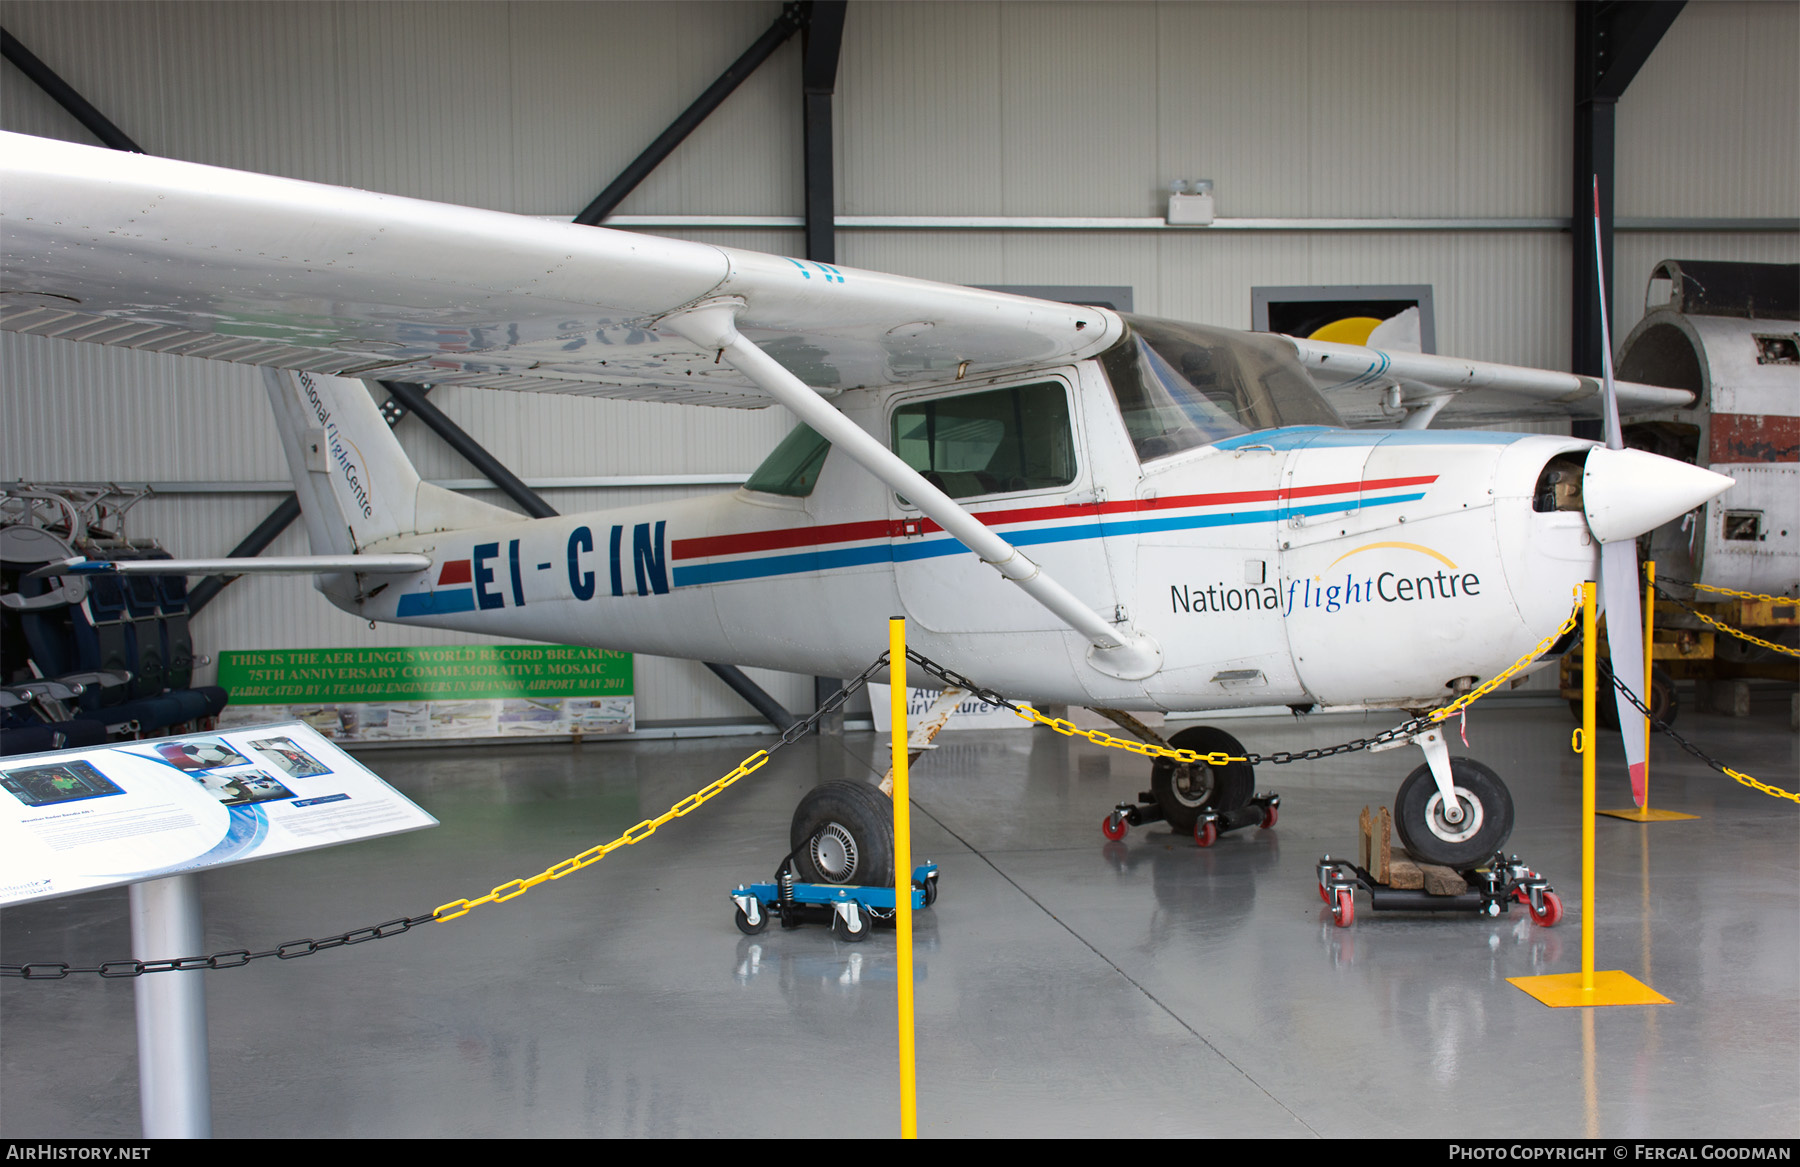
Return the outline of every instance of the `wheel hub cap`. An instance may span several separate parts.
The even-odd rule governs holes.
[[[1462,842],[1472,837],[1480,830],[1484,817],[1480,801],[1471,795],[1465,788],[1459,786],[1454,788],[1461,814],[1454,823],[1449,820],[1441,791],[1432,794],[1426,808],[1426,820],[1433,835],[1447,842]]]
[[[858,853],[854,838],[846,828],[835,822],[826,825],[813,839],[810,846],[810,854],[815,868],[831,882],[845,882],[856,872],[858,860]]]

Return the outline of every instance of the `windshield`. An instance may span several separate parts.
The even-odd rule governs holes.
[[[1343,426],[1344,422],[1314,386],[1286,344],[1273,336],[1125,315],[1130,332],[1100,359],[1140,459],[1146,461],[1258,430],[1297,425]]]

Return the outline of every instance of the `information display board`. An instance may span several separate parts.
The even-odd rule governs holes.
[[[232,694],[220,725],[296,718],[327,736],[341,742],[414,741],[479,738],[626,734],[634,731],[633,658],[630,653],[575,646],[535,645],[461,645],[339,649],[232,651],[219,653],[219,684]]]
[[[437,821],[308,725],[294,722],[242,729],[0,759],[0,907],[431,827]]]

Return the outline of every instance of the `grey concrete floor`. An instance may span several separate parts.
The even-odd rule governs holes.
[[[1357,810],[1385,803],[1420,758],[1414,749],[1259,770],[1256,783],[1285,797],[1277,827],[1229,834],[1207,851],[1155,824],[1108,845],[1098,829],[1107,809],[1147,786],[1143,760],[1047,733],[951,734],[914,772],[916,853],[942,864],[942,898],[917,924],[920,1131],[926,1136],[1800,1137],[1800,809],[1722,778],[1660,740],[1652,753],[1652,805],[1699,814],[1697,821],[1644,825],[1598,819],[1597,969],[1626,971],[1674,1000],[1665,1006],[1549,1010],[1505,978],[1580,969],[1580,773],[1565,709],[1487,706],[1471,714],[1468,751],[1507,779],[1519,809],[1510,849],[1548,876],[1569,909],[1560,927],[1541,929],[1527,918],[1375,914],[1362,897],[1353,928],[1337,929],[1314,890],[1320,854],[1354,855]],[[874,776],[886,742],[855,733],[802,742],[701,810],[571,878],[390,940],[207,976],[215,1134],[235,1137],[887,1135],[898,1133],[894,937],[844,944],[820,927],[740,936],[725,893],[738,882],[768,878],[799,794],[822,779]],[[261,948],[413,914],[540,870],[660,811],[726,771],[767,738],[368,752],[363,760],[442,821],[437,830],[232,868],[201,876],[210,949]],[[0,981],[0,1136],[133,1137],[139,1133],[131,983]],[[125,893],[105,892],[0,911],[3,960],[90,963],[129,955]],[[1800,771],[1785,695],[1770,693],[1747,720],[1684,712],[1678,727],[1730,765],[1792,791]],[[1331,715],[1225,723],[1255,751],[1321,746],[1386,727],[1392,718]],[[1613,735],[1599,805],[1629,805]]]

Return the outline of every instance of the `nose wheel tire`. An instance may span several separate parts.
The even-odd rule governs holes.
[[[1215,767],[1205,762],[1182,764],[1167,758],[1157,758],[1152,763],[1151,785],[1154,796],[1172,830],[1181,833],[1192,833],[1202,810],[1230,811],[1244,806],[1254,794],[1254,768],[1247,762],[1234,762]],[[1215,727],[1198,726],[1179,731],[1168,740],[1173,748],[1207,754],[1222,752],[1242,757],[1247,751],[1235,737]]]
[[[1472,867],[1501,850],[1510,836],[1514,820],[1513,802],[1505,785],[1491,769],[1469,758],[1450,758],[1454,793],[1461,816],[1452,820],[1428,765],[1421,765],[1404,780],[1396,797],[1395,829],[1407,852],[1419,861],[1460,869]]]
[[[803,797],[795,812],[790,832],[790,846],[799,849],[794,861],[800,880],[812,883],[893,886],[893,807],[890,799],[874,786],[854,781],[836,780],[816,786]]]

